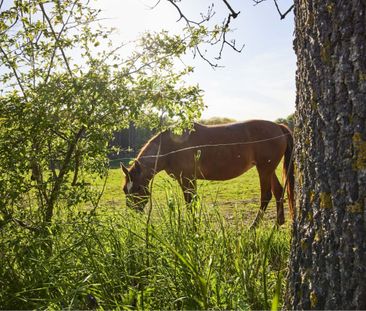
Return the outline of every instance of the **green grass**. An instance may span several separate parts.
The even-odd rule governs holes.
[[[164,174],[159,174],[154,182],[151,218],[148,209],[142,214],[126,209],[122,192],[123,177],[119,169],[111,169],[105,191],[95,215],[91,215],[85,207],[56,219],[50,231],[52,244],[52,253],[43,246],[50,241],[41,236],[21,229],[13,224],[0,232],[0,309],[127,309],[269,309],[278,297],[281,306],[290,240],[289,225],[273,230],[275,210],[274,203],[269,207],[263,222],[256,231],[248,231],[248,225],[253,219],[258,208],[259,196],[258,178],[255,169],[236,179],[225,182],[199,182],[199,200],[188,209],[183,202],[183,196],[176,182]],[[102,187],[103,181],[97,181],[97,187]]]
[[[221,214],[228,219],[232,219],[236,217],[240,214],[241,221],[248,223],[254,220],[260,204],[260,191],[258,174],[255,168],[253,168],[244,174],[234,179],[226,181],[198,181],[198,193],[200,200],[208,206],[215,206],[219,207]],[[122,188],[124,181],[124,177],[120,169],[110,169],[106,189],[101,201],[101,208],[111,210],[117,210],[121,208],[125,208],[125,197]],[[159,206],[159,202],[166,202],[167,198],[166,193],[178,199],[180,204],[183,204],[183,195],[178,183],[164,172],[160,172],[155,178],[152,195],[154,205]],[[264,223],[269,224],[273,224],[276,219],[276,212],[275,199],[273,198],[268,207],[264,217]],[[277,171],[277,176],[281,177],[282,171],[279,167]],[[287,205],[285,202],[285,213],[288,219],[288,212]],[[98,181],[100,189],[104,182]]]

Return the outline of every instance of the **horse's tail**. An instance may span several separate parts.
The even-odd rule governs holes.
[[[294,219],[295,213],[294,187],[294,169],[293,154],[294,142],[292,134],[290,130],[286,125],[280,124],[280,126],[283,132],[287,137],[287,145],[286,150],[284,155],[283,170],[283,177],[285,181],[285,185],[286,187],[289,205],[289,209],[290,213],[292,219]]]

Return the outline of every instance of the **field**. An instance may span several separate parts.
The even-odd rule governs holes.
[[[223,182],[199,182],[199,197],[189,212],[183,201],[183,196],[176,182],[163,173],[154,178],[152,205],[148,206],[143,214],[126,209],[122,192],[123,177],[119,169],[111,169],[98,207],[90,214],[90,207],[83,207],[58,216],[51,230],[52,234],[52,252],[44,248],[44,239],[25,231],[10,234],[1,231],[2,253],[0,309],[184,309],[277,309],[281,307],[290,241],[289,221],[279,229],[274,228],[275,218],[275,206],[273,202],[269,206],[262,223],[256,231],[249,231],[248,227],[257,212],[259,201],[259,191],[258,178],[255,169],[234,180]],[[104,182],[96,179],[97,188],[102,189]]]
[[[220,212],[226,220],[230,220],[239,217],[246,225],[253,221],[258,210],[260,202],[260,191],[258,175],[256,169],[253,168],[240,177],[226,181],[198,181],[198,194],[201,200],[208,208],[214,206],[219,208]],[[112,209],[117,210],[125,207],[125,199],[122,187],[124,181],[124,177],[120,169],[115,168],[110,170],[104,194],[101,200],[101,207],[109,210]],[[168,176],[165,172],[161,172],[155,177],[153,189],[153,210],[154,214],[158,212],[154,209],[165,208],[159,204],[162,202],[166,203],[169,197],[173,197],[178,201],[180,205],[183,204],[183,196],[180,188],[177,182]],[[264,217],[263,222],[270,225],[275,223],[276,215],[276,210],[275,201],[273,197],[268,207]],[[282,169],[277,169],[277,176],[281,179]],[[287,218],[288,211],[285,206],[285,214]],[[103,184],[100,181],[99,186]]]

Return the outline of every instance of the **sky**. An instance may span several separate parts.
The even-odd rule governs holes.
[[[219,63],[222,68],[213,69],[208,63],[198,57],[194,59],[191,53],[186,56],[184,60],[186,64],[196,68],[186,81],[190,84],[198,84],[204,92],[204,102],[207,108],[203,111],[202,118],[219,117],[229,117],[237,120],[260,119],[275,120],[279,118],[284,118],[295,111],[295,80],[296,60],[292,45],[293,39],[294,17],[292,12],[282,21],[272,0],[266,0],[255,6],[253,0],[230,0],[228,1],[236,12],[240,11],[239,16],[231,22],[231,27],[234,31],[230,36],[236,40],[238,47],[245,43],[244,48],[240,54],[226,47]],[[123,42],[134,40],[147,31],[159,31],[163,29],[173,33],[180,33],[185,24],[182,20],[178,23],[179,15],[176,9],[165,0],[161,0],[155,8],[150,8],[160,0],[93,0],[91,4],[102,10],[100,17],[105,18],[99,22],[107,27],[114,27],[116,31],[112,40],[116,46]],[[183,0],[177,2],[186,16],[193,20],[200,20],[200,13],[207,13],[207,7],[214,2],[215,15],[212,22],[221,23],[229,12],[222,0]],[[286,11],[292,4],[294,0],[277,0],[282,12]],[[213,50],[210,51],[212,61],[217,54]],[[4,5],[10,5],[13,1],[7,0]]]
[[[272,0],[268,0],[256,5],[250,0],[231,0],[230,3],[235,11],[240,11],[239,15],[231,24],[231,28],[236,31],[230,35],[236,40],[238,47],[245,43],[244,48],[240,54],[227,47],[224,51],[219,65],[224,67],[214,69],[201,59],[190,54],[184,59],[186,63],[196,68],[187,81],[189,83],[198,84],[204,92],[204,102],[207,107],[204,111],[202,117],[207,118],[216,116],[233,118],[237,120],[260,119],[273,120],[286,117],[295,111],[295,80],[296,60],[292,45],[293,39],[294,19],[292,11],[285,19],[281,20]],[[100,23],[117,28],[113,41],[122,42],[136,39],[140,35],[147,31],[168,30],[173,33],[179,33],[184,25],[183,21],[177,22],[179,15],[172,5],[163,0],[153,9],[150,9],[158,0],[98,0],[94,5],[102,10],[101,16],[107,18]],[[188,17],[194,20],[198,20],[201,12],[207,12],[207,7],[214,2],[215,16],[217,22],[221,22],[228,12],[222,0],[184,0],[178,3]],[[282,12],[286,11],[292,4],[293,0],[277,0]]]

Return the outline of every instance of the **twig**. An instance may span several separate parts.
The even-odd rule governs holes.
[[[57,45],[59,40],[60,40],[62,34],[71,17],[76,4],[76,0],[72,6],[69,14],[58,35],[57,37],[56,35],[50,23],[50,21],[49,25],[55,37],[55,46],[53,52],[51,56],[50,62],[47,73],[45,77],[44,82],[45,83],[48,81],[53,65],[54,58],[56,54],[56,51],[58,47]],[[64,57],[65,62],[71,76],[72,76],[72,73],[70,69],[67,61],[61,47],[59,47]],[[46,16],[46,14],[42,4],[41,3],[41,8],[45,18],[49,21],[47,14]]]
[[[27,95],[24,88],[21,80],[16,70],[9,59],[8,55],[6,53],[2,47],[0,45],[0,50],[4,57],[9,67],[11,68],[19,86],[23,94],[25,100],[27,101]]]
[[[221,41],[221,45],[218,56],[214,58],[217,60],[221,59],[222,53],[226,44],[230,47],[235,51],[240,53],[243,49],[244,45],[240,48],[236,48],[235,41],[229,42],[226,38],[226,34],[228,31],[231,21],[237,17],[241,13],[235,11],[232,7],[227,0],[222,0],[230,12],[226,21],[224,21],[220,36],[218,40],[214,40],[214,38],[204,42],[206,43],[210,43],[211,45],[215,45]],[[176,21],[185,20],[188,29],[191,30],[195,26],[199,26],[206,22],[210,20],[213,15],[216,13],[212,11],[213,6],[210,6],[206,17],[201,13],[202,21],[196,21],[188,19],[174,0],[167,0],[175,7],[179,14],[179,19]],[[196,44],[193,51],[194,57],[198,54],[198,55],[212,67],[215,68],[219,67],[218,64],[213,62],[204,55],[201,50],[199,45]]]
[[[0,33],[0,36],[4,34],[10,29],[15,26],[19,19],[19,13],[17,10],[17,15],[15,20],[7,29]],[[0,6],[0,10],[3,3],[3,0],[2,0]]]
[[[36,227],[34,227],[16,218],[12,218],[11,220],[18,225],[30,231],[38,233],[39,231],[40,233],[40,229]]]
[[[283,20],[287,15],[294,7],[294,4],[284,13],[281,12],[277,3],[277,0],[274,0],[274,3],[278,12],[280,16],[280,19]]]
[[[233,10],[233,13],[229,14],[228,20],[227,21],[224,26],[223,30],[222,39],[223,39],[222,42],[218,57],[216,59],[220,60],[222,55],[222,54],[225,44],[229,46],[235,51],[240,53],[243,49],[245,45],[243,44],[241,48],[239,49],[237,49],[235,45],[235,40],[233,45],[226,40],[226,34],[230,24],[231,18],[236,18],[240,12],[236,13]],[[222,0],[226,3],[227,3],[226,0]],[[230,6],[228,7],[232,10]]]
[[[55,45],[58,45],[59,37],[56,33],[52,25],[52,23],[44,8],[43,3],[41,3],[39,4],[43,14],[50,28],[55,40]],[[71,77],[73,77],[73,73],[70,67],[68,60],[64,51],[62,47],[60,46],[58,46],[60,50],[66,66],[69,73]]]
[[[106,188],[107,182],[109,175],[109,169],[108,171],[107,169],[106,174],[102,188],[101,192],[99,193],[96,201],[94,203],[92,200],[93,208],[90,212],[90,216],[96,215],[95,214],[95,212],[99,205],[101,198],[102,197],[104,193]]]
[[[283,14],[279,8],[277,1],[278,0],[273,0],[276,7],[278,14],[279,12],[280,18],[281,20],[285,19],[285,18],[291,11],[294,7],[294,4],[290,6],[290,8],[284,13]],[[257,5],[267,0],[252,0],[254,3],[254,5]]]
[[[149,6],[145,4],[145,6],[152,10],[156,8],[159,4],[161,1],[162,0],[157,0],[157,1],[153,6]]]

